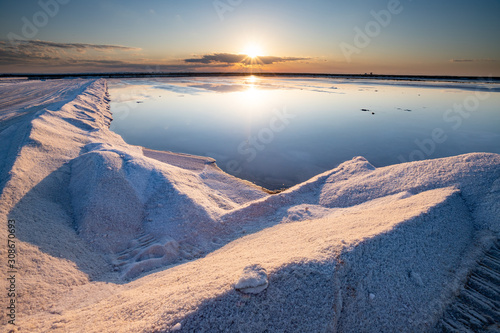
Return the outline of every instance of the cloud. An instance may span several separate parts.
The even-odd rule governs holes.
[[[136,51],[141,49],[139,48],[130,47],[118,45],[95,44],[79,43],[60,43],[48,41],[34,40],[18,40],[14,43],[17,47],[32,48],[54,48],[63,49],[86,50],[90,49],[95,50],[109,50],[132,51]],[[3,46],[7,43],[2,42]]]
[[[41,52],[31,49],[28,51],[21,48],[10,47],[5,47],[6,44],[0,41],[0,71],[7,73],[46,72],[108,72],[112,71],[127,72],[176,72],[183,71],[188,72],[195,71],[206,66],[199,64],[161,64],[153,63],[147,59],[136,59],[128,61],[118,59],[81,57],[74,57],[65,53],[60,55],[52,52]],[[217,64],[210,67],[223,69],[228,65]]]
[[[94,44],[78,43],[60,43],[48,41],[32,40],[20,40],[13,43],[5,41],[0,41],[0,63],[11,62],[15,63],[24,62],[44,61],[53,60],[81,58],[83,54],[90,52],[96,54],[108,54],[111,52],[127,52],[140,50],[139,48],[117,45]]]
[[[41,52],[32,50],[33,51],[28,51],[19,49],[15,49],[7,47],[0,47],[0,64],[19,63],[30,63],[39,61],[43,61],[58,60],[59,57]]]
[[[192,58],[184,59],[184,62],[188,63],[211,64],[219,63],[231,65],[240,64],[252,64],[250,63],[258,64],[267,65],[275,63],[290,62],[308,60],[311,58],[288,57],[266,56],[259,56],[254,59],[250,58],[246,55],[242,54],[220,53],[214,53],[216,54],[204,55],[200,58]]]
[[[78,43],[60,43],[48,41],[33,40],[19,41],[12,43],[5,41],[0,41],[0,65],[17,65],[21,64],[44,65],[82,63],[98,61],[103,64],[107,63],[112,64],[117,62],[113,60],[109,60],[111,54],[115,59],[118,53],[127,54],[131,51],[136,51],[141,49],[132,47],[117,45],[94,44]],[[86,60],[89,58],[95,58],[91,60]]]
[[[238,70],[245,70],[246,65],[264,65],[305,60],[310,58],[263,56],[252,59],[242,54],[220,53],[204,55],[196,58],[180,59],[170,62],[166,61],[159,64],[150,59],[139,58],[136,52],[140,48],[118,45],[75,43],[63,43],[37,40],[21,41],[14,43],[4,40],[0,40],[0,65],[5,72],[22,72],[37,71],[47,72],[78,71],[85,72],[128,71],[132,72],[199,71],[222,71],[231,70],[233,65],[241,66]]]
[[[452,59],[449,61],[455,63],[470,62],[496,62],[499,60],[491,59]]]
[[[216,63],[220,63],[233,64],[242,62],[243,60],[247,58],[247,56],[245,55],[241,55],[225,53],[216,53],[218,54],[209,55],[205,55],[201,57],[203,58],[196,58],[184,59],[184,62],[189,63],[200,63],[205,64]]]

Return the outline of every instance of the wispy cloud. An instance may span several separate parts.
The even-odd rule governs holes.
[[[76,63],[99,62],[103,64],[107,63],[112,64],[121,62],[113,59],[105,59],[116,55],[117,53],[123,55],[128,54],[132,51],[139,51],[139,48],[117,45],[94,44],[78,43],[60,43],[48,41],[33,40],[21,41],[15,44],[5,41],[0,41],[0,64],[4,65],[15,64],[32,64],[49,65],[53,63],[67,64]]]
[[[290,62],[300,61],[304,60],[308,60],[311,58],[289,57],[267,56],[260,56],[255,59],[250,58],[246,55],[242,54],[222,53],[216,53],[214,54],[204,55],[198,58],[192,58],[184,59],[184,62],[189,63],[212,64],[220,63],[230,65],[240,64],[244,65],[253,63],[254,64],[258,64],[267,65],[275,63]]]
[[[132,51],[138,51],[142,49],[138,48],[118,45],[96,44],[78,43],[60,43],[48,41],[34,40],[18,40],[13,47],[20,48],[31,48],[35,49],[45,48],[68,49],[72,49],[81,51],[84,50],[109,50]],[[1,40],[0,45],[5,46],[10,44],[6,42]]]
[[[500,60],[492,59],[451,59],[450,62],[457,63],[469,62],[473,63],[484,62],[497,62]]]

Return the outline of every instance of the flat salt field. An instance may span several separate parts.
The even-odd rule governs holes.
[[[487,152],[500,153],[500,98],[498,86],[487,82],[444,82],[373,80],[368,79],[270,78],[247,76],[248,77],[123,79],[108,81],[113,119],[111,130],[122,136],[127,143],[152,149],[212,157],[223,171],[270,189],[277,189],[293,186],[356,156],[364,156],[376,167],[411,161],[444,157],[473,152]]]

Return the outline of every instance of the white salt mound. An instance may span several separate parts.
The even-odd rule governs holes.
[[[111,120],[105,80],[74,80],[8,82],[0,85],[0,94],[5,101],[0,108],[0,220],[15,219],[19,263],[17,327],[22,332],[169,332],[266,332],[426,332],[434,327],[457,294],[478,257],[500,233],[500,154],[477,153],[376,168],[360,156],[274,196],[256,186],[226,174],[207,158],[147,150],[127,144],[108,128]],[[1,311],[0,324],[6,325],[5,311]],[[6,244],[6,232],[1,232],[0,243]]]
[[[257,294],[265,290],[268,286],[268,280],[266,270],[259,265],[252,265],[244,268],[243,270],[243,274],[235,285],[235,289],[243,293],[250,294]]]

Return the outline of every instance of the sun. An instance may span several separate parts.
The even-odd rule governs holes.
[[[259,56],[262,56],[262,50],[259,45],[255,44],[256,43],[251,43],[246,46],[243,52],[246,55],[250,58],[255,58]]]

